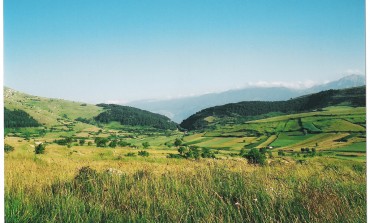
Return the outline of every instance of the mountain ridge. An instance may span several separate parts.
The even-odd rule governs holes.
[[[174,121],[179,123],[191,115],[205,108],[230,103],[234,103],[242,101],[250,101],[254,100],[269,101],[273,101],[286,100],[303,95],[331,89],[340,89],[360,86],[366,84],[365,76],[353,74],[328,83],[314,86],[310,88],[300,90],[284,87],[256,87],[251,86],[241,89],[234,89],[218,93],[211,93],[198,96],[188,97],[176,99],[160,100],[152,101],[154,100],[143,100],[124,104],[157,113],[165,115]]]
[[[219,106],[209,107],[198,112],[181,122],[180,126],[185,129],[192,130],[197,130],[205,128],[211,123],[213,123],[206,119],[210,117],[213,119],[217,118],[230,120],[239,122],[243,122],[260,118],[261,115],[268,115],[269,113],[288,114],[299,112],[307,112],[316,109],[321,109],[328,106],[342,105],[359,106],[366,106],[366,90],[365,85],[361,87],[357,87],[337,90],[329,90],[303,96],[297,97],[293,99],[282,101],[247,101],[235,103],[231,103]]]

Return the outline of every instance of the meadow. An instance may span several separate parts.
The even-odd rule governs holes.
[[[364,107],[333,106],[317,111],[271,117],[240,123],[215,124],[212,129],[193,131],[156,129],[140,126],[125,126],[118,122],[102,123],[89,123],[91,119],[101,111],[99,107],[74,102],[30,96],[11,91],[6,93],[12,100],[5,100],[7,107],[25,110],[41,123],[40,127],[16,128],[6,128],[4,140],[9,149],[5,155],[5,222],[366,222],[366,124]],[[245,154],[254,150],[267,151],[264,164],[252,163]],[[205,117],[206,121],[214,123],[218,121],[216,117]],[[36,155],[40,144],[45,150]],[[89,112],[84,112],[87,107]]]
[[[26,144],[5,155],[5,213],[7,222],[272,222],[366,222],[366,195],[365,164],[362,162],[324,157],[317,157],[297,160],[291,157],[277,158],[273,159],[268,166],[249,165],[244,158],[212,159],[167,159],[161,150],[148,149],[149,157],[127,157],[123,155],[134,150],[122,148],[116,149],[76,147],[69,148],[56,146],[50,146],[44,154],[36,155]]]

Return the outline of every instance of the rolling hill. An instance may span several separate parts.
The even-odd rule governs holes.
[[[347,105],[356,107],[361,106],[365,106],[366,101],[365,96],[366,90],[364,86],[363,87],[359,87],[340,90],[328,90],[317,93],[299,97],[285,101],[275,101],[271,102],[267,101],[251,101],[227,104],[221,106],[217,106],[205,109],[196,113],[185,120],[180,125],[181,127],[190,130],[197,130],[215,126],[216,124],[235,123],[241,123],[247,121],[254,120],[281,114],[287,114],[311,111],[317,109],[321,109],[325,107],[337,105]]]
[[[364,75],[350,75],[325,84],[317,85],[307,89],[295,89],[283,87],[262,87],[252,86],[240,89],[236,89],[223,92],[206,94],[198,96],[181,98],[166,100],[145,100],[128,103],[127,105],[165,115],[174,121],[179,123],[196,112],[206,108],[230,103],[234,103],[242,101],[279,101],[317,92],[332,89],[341,89],[362,86],[366,83]]]
[[[42,125],[47,128],[51,128],[55,130],[67,130],[77,126],[77,129],[87,128],[103,124],[108,124],[112,122],[119,122],[121,125],[112,125],[118,128],[125,126],[136,126],[163,129],[169,129],[173,130],[177,128],[177,124],[173,122],[168,118],[162,115],[157,114],[139,109],[126,106],[101,104],[95,105],[58,99],[47,98],[29,95],[6,87],[4,89],[4,99],[6,111],[6,127],[34,127]]]

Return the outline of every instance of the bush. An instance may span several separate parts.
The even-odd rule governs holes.
[[[109,140],[106,138],[96,137],[95,140],[94,140],[98,148],[99,147],[106,147],[106,144]]]
[[[132,157],[136,156],[135,153],[131,152],[128,153],[124,155],[128,157]]]
[[[120,140],[117,144],[119,145],[117,146],[123,147],[127,146],[131,146],[131,143],[126,142],[122,140]]]
[[[176,138],[174,142],[174,145],[177,147],[181,146],[183,142],[180,138]]]
[[[204,158],[215,158],[215,156],[213,152],[208,148],[203,148],[202,151],[201,157]]]
[[[247,149],[243,147],[240,151],[239,155],[243,157],[248,153]]]
[[[5,144],[4,147],[4,152],[8,153],[12,151],[14,151],[14,147],[7,144]]]
[[[147,142],[143,142],[142,145],[144,148],[145,149],[149,148],[150,146],[151,145]]]
[[[79,141],[79,145],[82,146],[85,144],[85,139],[80,139]]]
[[[189,151],[184,154],[186,158],[190,158],[199,159],[200,157],[200,152],[198,148],[194,147],[190,147]]]
[[[139,156],[148,157],[150,155],[149,152],[145,151],[139,151],[138,154]]]
[[[184,158],[182,155],[178,154],[169,154],[168,153],[167,158],[175,158],[179,159]]]
[[[35,148],[35,154],[44,154],[46,146],[42,143],[38,144]]]
[[[114,140],[109,143],[109,147],[114,148],[117,146],[117,140]]]
[[[248,162],[254,164],[259,164],[264,165],[266,162],[266,158],[265,154],[260,152],[258,149],[254,148],[253,148],[244,156],[247,160],[248,158]]]
[[[279,150],[278,153],[279,156],[285,156],[285,154],[283,150]]]

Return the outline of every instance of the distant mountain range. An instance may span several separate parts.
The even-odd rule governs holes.
[[[132,102],[126,105],[135,107],[164,115],[168,117],[172,120],[178,123],[195,113],[203,109],[214,106],[245,101],[273,101],[286,100],[303,95],[331,89],[341,89],[362,86],[366,84],[366,80],[364,75],[350,75],[337,80],[321,85],[317,85],[307,89],[295,89],[284,87],[248,87],[241,89],[231,90],[219,93],[212,93],[198,96],[175,99],[154,101],[146,100]]]

